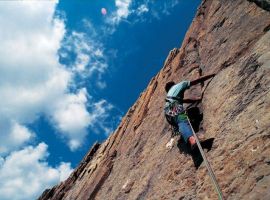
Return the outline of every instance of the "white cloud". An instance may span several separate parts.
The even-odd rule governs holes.
[[[116,107],[109,103],[105,100],[101,100],[96,102],[92,102],[88,103],[89,111],[86,111],[86,107],[88,94],[86,88],[82,88],[77,94],[70,94],[63,97],[52,109],[55,111],[52,111],[52,121],[57,124],[55,126],[60,130],[63,135],[63,137],[68,139],[68,144],[71,150],[73,151],[79,148],[83,144],[85,136],[87,135],[86,127],[90,126],[97,133],[101,132],[97,130],[97,126],[102,130],[104,134],[109,135],[112,131],[112,126],[105,123],[109,118],[109,112]],[[93,97],[89,97],[90,99]]]
[[[59,182],[64,180],[70,175],[73,170],[69,163],[62,162],[59,166],[54,168],[49,166],[46,160],[48,156],[47,147],[46,143],[41,143],[35,147],[31,146],[28,146],[23,149],[19,151],[15,151],[11,154],[5,158],[0,157],[0,192],[1,200],[23,200],[36,199],[45,189],[53,186]]]
[[[33,122],[40,113],[48,108],[54,100],[60,98],[65,91],[70,78],[70,73],[64,69],[58,62],[57,49],[59,49],[61,40],[65,32],[64,24],[61,20],[53,18],[56,2],[46,2],[42,3],[32,2],[0,2],[0,27],[2,27],[0,34],[1,45],[0,48],[0,96],[1,100],[0,113],[1,118],[0,122],[1,132],[0,153],[6,153],[20,147],[29,141],[33,135],[23,124]]]
[[[22,2],[0,2],[0,27],[2,27],[0,34],[1,45],[0,48],[0,97],[1,101],[0,112],[1,119],[0,120],[1,133],[0,152],[5,154],[25,144],[31,139],[30,132],[24,125],[35,121],[41,115],[45,115],[49,118],[57,113],[72,115],[76,119],[85,119],[84,117],[89,115],[86,106],[87,100],[81,101],[80,104],[74,102],[76,95],[68,92],[68,88],[73,81],[74,72],[67,69],[59,63],[58,49],[60,49],[62,41],[66,32],[64,21],[54,17],[55,7],[57,2],[49,1],[42,2],[24,1]],[[66,131],[66,122],[63,126],[63,116],[61,120],[54,116],[53,121],[57,128],[62,131],[65,138],[72,140],[77,133],[82,142],[82,135],[86,136],[86,129],[88,125],[87,120],[82,121],[75,126],[71,131]],[[87,54],[82,53],[78,57],[76,64],[79,71],[84,70],[85,66],[89,59]],[[84,43],[75,43],[75,47],[89,51],[91,47]],[[17,133],[15,137],[14,133],[14,125]],[[64,106],[58,106],[64,101]],[[95,50],[101,55],[102,51]],[[74,132],[78,129],[78,133]]]
[[[74,169],[71,168],[71,163],[61,162],[59,166],[57,168],[58,171],[60,176],[59,175],[60,181],[65,181],[70,175]]]
[[[163,15],[170,15],[175,6],[176,6],[181,2],[178,0],[170,0],[159,2],[159,4],[154,0],[145,0],[144,4],[149,8],[150,6],[151,8],[151,10],[149,10],[149,13],[155,18],[159,20],[160,20]]]
[[[170,15],[171,13],[170,14],[171,9],[172,9],[177,5],[179,4],[179,0],[171,0],[167,2],[164,2],[162,12],[163,14]]]
[[[102,81],[97,81],[96,84],[98,88],[103,89],[107,87],[107,86],[106,82]]]
[[[81,53],[82,54],[78,54],[77,57],[75,65],[77,71],[78,69],[79,73],[80,71],[84,71],[90,60],[90,58],[87,54]]]
[[[82,19],[82,24],[84,28],[85,28],[88,35],[91,35],[91,37],[95,38],[99,35],[98,34],[92,22],[88,19],[84,19],[86,18]]]
[[[58,62],[57,49],[59,49],[61,40],[65,32],[64,23],[58,19],[53,20],[54,11],[56,2],[46,2],[42,3],[23,1],[25,2],[0,2],[0,27],[2,27],[0,34],[1,45],[0,48],[0,98],[1,100],[0,113],[2,120],[0,120],[1,134],[2,137],[11,138],[15,136],[12,131],[14,124],[20,124],[21,128],[26,123],[30,123],[34,121],[39,113],[47,109],[52,102],[62,96],[68,84],[70,75]],[[21,138],[21,142],[17,142],[18,146],[30,139],[29,135],[25,129],[20,128]],[[12,150],[14,145],[6,139],[7,143],[4,148],[13,147],[9,149]],[[0,143],[0,148],[3,148],[3,143]]]
[[[17,142],[19,143],[23,143],[29,140],[34,134],[32,133],[25,127],[15,123],[12,130],[10,135],[11,135],[12,140]]]
[[[106,120],[108,119],[109,115],[108,116],[109,111],[111,111],[114,107],[113,105],[109,103],[105,100],[100,100],[102,101],[97,102],[92,105],[91,120],[91,124],[89,124],[93,127],[91,128],[95,128],[94,125],[96,126],[98,125],[106,135],[108,135],[113,131],[111,126],[106,126]]]
[[[122,21],[126,21],[127,17],[133,12],[130,9],[130,8],[132,1],[133,0],[115,0],[115,3],[116,9],[112,14],[107,17],[107,21],[110,25],[114,26],[105,30],[109,33],[113,33],[115,30],[115,26],[116,26]]]
[[[92,107],[93,111],[91,117],[92,125],[94,125],[94,122],[101,120],[99,119],[104,119],[107,115],[108,114],[107,111],[112,109],[113,107],[114,106],[106,101],[106,100],[102,100],[93,104],[93,109]]]
[[[21,125],[15,122],[3,128],[11,128],[8,130],[2,130],[3,133],[0,136],[0,154],[5,154],[10,151],[15,150],[26,144],[30,142],[31,139],[35,137],[35,134],[29,130],[28,131],[27,127]],[[7,131],[9,132],[7,135]]]
[[[97,74],[98,81],[101,81],[102,77],[101,75],[105,73],[108,67],[107,63],[107,59],[104,53],[104,48],[102,44],[96,39],[96,35],[89,34],[91,35],[89,36],[84,33],[73,31],[70,35],[66,36],[66,38],[63,43],[60,53],[60,55],[64,58],[71,53],[75,55],[75,61],[69,61],[70,67],[74,73],[79,73],[78,75],[85,78],[89,78],[95,74]],[[83,20],[85,24],[89,21]]]
[[[103,51],[99,49],[97,49],[94,53],[95,56],[99,57],[103,57],[104,55],[103,56]]]
[[[115,15],[113,20],[115,20],[115,23],[120,23],[118,22],[122,19],[126,19],[130,13],[130,12],[129,8],[132,1],[130,0],[115,0],[115,4],[117,8]]]
[[[87,99],[87,92],[85,88],[83,88],[76,94],[70,94],[63,96],[61,100],[53,108],[52,114],[52,118],[58,128],[69,140],[69,146],[71,150],[75,150],[80,147],[83,142],[84,137],[88,134],[87,133],[85,128],[91,123],[90,112],[89,114],[86,107]]]
[[[137,15],[139,15],[139,16],[143,14],[148,12],[149,10],[148,6],[145,4],[140,5],[137,9]]]
[[[147,20],[153,20],[150,18],[146,18],[145,19],[144,14],[148,13],[158,20],[161,19],[162,15],[170,15],[173,8],[178,5],[180,1],[178,0],[170,0],[157,2],[156,0],[145,0],[139,3],[135,1],[129,0],[115,0],[115,3],[116,9],[107,19],[108,24],[112,26],[113,27],[106,28],[103,30],[110,34],[111,34],[115,32],[118,24],[123,21],[128,23],[130,24],[134,24],[138,22],[143,22]],[[133,21],[128,20],[129,16],[132,16],[130,15],[135,16],[132,20]]]

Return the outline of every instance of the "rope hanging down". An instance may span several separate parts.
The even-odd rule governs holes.
[[[218,184],[217,180],[213,171],[210,165],[204,152],[197,136],[190,122],[189,117],[188,120],[189,124],[192,129],[193,134],[195,138],[197,145],[202,156],[205,163],[211,179],[218,195],[219,200],[223,200],[224,199],[223,196],[222,192]]]

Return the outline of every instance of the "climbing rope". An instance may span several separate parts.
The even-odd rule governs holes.
[[[212,181],[217,193],[218,193],[218,196],[219,200],[223,200],[224,199],[223,196],[222,192],[219,186],[215,175],[210,165],[204,152],[197,136],[190,122],[189,118],[187,118],[190,126],[192,129],[193,134],[195,138],[197,145],[202,156],[206,166],[209,173],[209,175]]]

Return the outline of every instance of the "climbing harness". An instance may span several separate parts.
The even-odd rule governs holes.
[[[223,196],[222,192],[219,186],[215,175],[213,171],[209,162],[208,161],[206,156],[204,152],[197,136],[190,122],[189,118],[187,118],[190,126],[191,128],[196,141],[197,145],[202,156],[206,166],[209,173],[209,175],[212,181],[217,193],[218,193],[218,196],[219,200],[223,200],[224,199]]]
[[[185,112],[184,111],[184,108],[182,102],[181,104],[181,99],[177,97],[170,97],[170,96],[165,99],[165,100],[167,103],[164,110],[165,110],[165,114],[172,117],[175,117],[181,113]]]

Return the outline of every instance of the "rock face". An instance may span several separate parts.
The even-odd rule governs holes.
[[[269,0],[205,0],[201,4],[180,49],[175,49],[171,51],[162,69],[151,81],[146,89],[140,96],[135,104],[130,108],[117,129],[102,145],[95,144],[71,176],[64,182],[44,192],[39,199],[63,200],[88,199],[106,200],[117,199],[128,200],[191,199],[217,199],[217,195],[211,182],[204,163],[196,170],[191,155],[183,150],[180,143],[166,147],[171,138],[171,131],[163,115],[164,95],[165,97],[164,85],[171,80],[177,81],[194,79],[202,75],[218,73],[213,79],[195,87],[186,92],[185,97],[199,97],[203,91],[203,100],[197,107],[198,120],[195,128],[204,134],[204,138],[214,138],[212,150],[206,153],[212,167],[223,192],[225,199],[270,199],[270,30]]]

